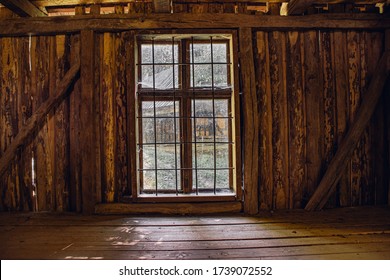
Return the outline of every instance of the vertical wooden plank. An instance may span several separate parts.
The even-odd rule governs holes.
[[[244,147],[244,212],[250,214],[254,214],[258,212],[258,164],[259,126],[258,103],[256,93],[256,83],[253,52],[252,31],[250,28],[243,28],[239,30],[239,39],[241,74],[243,98],[243,112],[244,129],[243,131]]]
[[[81,90],[81,81],[77,80],[73,88],[73,91],[69,98],[69,160],[70,164],[69,168],[70,182],[69,196],[70,194],[69,207],[71,211],[82,212],[81,197],[81,150],[80,135],[81,131],[80,122]],[[70,65],[73,65],[75,62],[80,60],[80,34],[76,34],[70,36]]]
[[[103,147],[102,153],[103,161],[102,167],[103,177],[103,186],[105,186],[104,194],[105,194],[105,202],[113,202],[115,199],[116,190],[115,177],[115,145],[116,141],[115,130],[115,120],[116,118],[114,108],[114,98],[115,100],[114,89],[115,77],[113,68],[114,64],[115,49],[114,48],[114,38],[112,33],[104,33],[103,37],[104,43],[103,42],[102,59],[101,93],[102,111],[102,121],[103,137],[102,141]]]
[[[387,204],[388,199],[387,196],[388,191],[387,182],[388,172],[386,171],[387,159],[383,154],[386,154],[386,126],[385,122],[386,102],[386,94],[383,94],[371,119],[368,129],[369,135],[366,135],[366,139],[365,152],[368,156],[369,170],[370,171],[368,183],[367,185],[363,185],[362,192],[363,204],[374,205],[380,205]],[[364,36],[365,46],[369,45],[366,50],[366,68],[365,66],[366,75],[365,79],[367,84],[371,81],[375,68],[383,51],[384,37],[382,32],[364,32]]]
[[[18,49],[17,38],[1,38],[2,43],[1,64],[2,64],[1,79],[1,103],[0,101],[1,109],[0,114],[1,118],[0,145],[0,155],[5,151],[18,132],[18,111],[17,107],[18,101],[18,65],[17,61]],[[2,207],[5,210],[19,210],[20,185],[19,178],[17,175],[18,170],[17,163],[18,159],[15,154],[15,161],[9,166],[8,171],[4,174],[2,179],[0,178],[0,184]]]
[[[305,81],[304,92],[306,109],[306,167],[307,183],[304,192],[304,200],[308,200],[317,188],[321,175],[322,155],[323,139],[321,123],[321,115],[323,111],[322,96],[323,86],[321,66],[318,42],[319,42],[318,31],[304,31],[304,53]]]
[[[95,51],[94,70],[94,103],[95,116],[94,120],[95,132],[95,151],[97,159],[100,159],[95,162],[96,178],[96,202],[102,202],[103,191],[102,184],[102,165],[104,165],[102,154],[102,140],[104,137],[102,127],[101,117],[102,113],[101,98],[101,78],[104,74],[101,70],[101,62],[102,58],[101,53],[103,46],[103,36],[100,34],[95,34],[95,46],[94,53]]]
[[[19,117],[20,129],[26,124],[26,121],[32,116],[31,88],[30,50],[30,37],[25,37],[21,38],[21,42],[19,54],[20,58],[18,59],[19,77],[20,99],[18,107],[21,111]],[[19,164],[19,178],[21,185],[21,198],[23,205],[20,210],[29,211],[34,211],[32,180],[32,144],[30,143],[23,147]]]
[[[69,128],[69,100],[65,100],[55,109],[55,113],[53,117],[55,122],[54,129],[55,141],[54,153],[55,157],[54,166],[54,180],[55,192],[56,210],[61,212],[69,210],[68,200],[69,188],[68,172],[69,160],[69,144],[68,140]],[[64,35],[58,35],[53,38],[54,55],[53,56],[53,70],[51,80],[54,80],[54,91],[57,84],[59,84],[69,67],[67,60],[69,39],[69,37]]]
[[[95,137],[96,131],[94,123],[95,113],[95,98],[97,98],[94,94],[94,32],[90,30],[83,30],[81,33],[81,94],[80,117],[80,144],[81,166],[82,194],[82,211],[85,213],[93,213],[96,202],[96,180],[97,176],[95,168],[95,164],[98,159],[96,155]]]
[[[289,185],[289,208],[295,208],[302,209],[302,203],[303,187],[306,182],[305,173],[305,140],[305,114],[302,78],[302,42],[303,44],[301,33],[293,31],[295,32],[287,32],[287,73],[286,77],[287,81],[288,105],[289,127],[288,126],[289,148],[289,176],[290,180]]]
[[[348,58],[349,91],[350,109],[349,123],[354,122],[355,113],[359,107],[361,102],[361,75],[360,44],[360,37],[358,31],[348,31],[347,34]],[[355,206],[360,204],[361,200],[360,194],[361,194],[362,165],[361,159],[362,155],[362,141],[359,141],[351,159],[351,206]]]
[[[273,130],[272,134],[273,148],[274,200],[274,207],[277,209],[285,209],[289,207],[289,191],[288,142],[288,121],[287,108],[286,73],[286,34],[278,31],[269,32],[270,64],[270,72],[272,100],[272,106]]]
[[[127,131],[127,114],[126,75],[132,75],[133,73],[126,72],[126,41],[128,37],[126,33],[116,34],[115,43],[115,49],[114,51],[116,55],[115,64],[115,99],[115,105],[116,125],[115,127],[116,141],[115,145],[116,149],[116,154],[115,158],[116,166],[115,168],[116,172],[115,176],[116,180],[116,184],[118,187],[116,196],[119,198],[125,193],[128,185],[128,179],[127,144],[128,140]]]
[[[270,63],[268,37],[268,32],[263,32],[259,31],[257,34],[257,55],[256,74],[258,85],[257,92],[259,100],[259,172],[260,176],[259,189],[260,209],[265,210],[273,209],[273,163],[272,132],[272,101],[270,79]]]
[[[52,131],[52,122],[48,120],[53,115],[49,114],[45,123],[39,131],[35,141],[35,150],[36,176],[36,182],[38,205],[38,211],[49,211],[53,209],[53,181],[52,156],[54,152],[52,148],[53,138]],[[39,36],[36,41],[35,59],[32,63],[36,67],[35,77],[33,77],[33,83],[36,87],[36,104],[37,108],[48,98],[50,93],[49,76],[50,71],[49,66],[50,56],[48,55],[50,52],[50,37]]]
[[[349,114],[349,101],[348,94],[349,90],[348,77],[347,49],[346,32],[344,31],[334,31],[333,33],[334,63],[334,78],[336,101],[336,106],[337,110],[336,114],[337,124],[337,146],[340,144],[346,133]],[[338,204],[341,206],[351,206],[350,197],[350,163],[345,169],[344,174],[341,178],[338,187]]]
[[[332,42],[333,37],[331,32],[327,31],[323,31],[321,34],[320,54],[321,52],[323,79],[323,94],[324,116],[324,121],[323,125],[324,137],[323,156],[324,168],[327,168],[336,151],[336,100],[333,75],[333,58],[334,56]],[[336,207],[337,203],[336,192],[328,201],[327,207]]]
[[[123,194],[132,195],[134,198],[137,191],[137,174],[136,153],[137,149],[136,142],[136,131],[135,127],[137,122],[136,119],[136,105],[135,94],[136,84],[135,75],[136,71],[135,64],[135,40],[134,33],[131,31],[125,33],[125,40],[126,44],[125,48],[126,56],[126,71],[128,79],[127,82],[127,100],[128,104],[127,119],[127,133],[129,141],[128,142],[128,150],[127,150],[129,161],[128,169],[129,179],[128,179],[130,184],[127,191]]]

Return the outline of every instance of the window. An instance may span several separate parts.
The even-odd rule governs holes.
[[[138,127],[137,148],[137,175],[139,184],[137,193],[140,198],[153,196],[162,197],[172,196],[189,197],[237,197],[236,139],[235,120],[236,95],[234,89],[232,50],[232,34],[194,35],[160,35],[145,35],[137,37],[138,49],[137,123]]]

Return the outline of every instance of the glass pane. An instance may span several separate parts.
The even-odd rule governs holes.
[[[193,155],[192,161],[194,169],[195,168],[214,168],[214,144],[197,143],[192,145],[193,149],[192,151]],[[196,148],[196,152],[195,154],[195,150]],[[196,153],[196,157],[195,159],[195,155]]]
[[[229,170],[217,170],[216,173],[216,186],[217,190],[225,189],[229,189],[230,188],[229,183]]]
[[[146,190],[155,190],[156,184],[156,180],[155,171],[142,171],[143,181],[143,189]]]
[[[193,135],[192,136],[192,141],[195,141],[194,136],[195,134],[196,136],[196,141],[199,142],[213,142],[214,140],[213,119],[211,118],[195,118],[197,119],[193,119],[192,126]]]
[[[153,65],[142,65],[141,70],[142,68],[141,77],[142,75],[141,81],[142,87],[145,88],[166,89],[178,88],[178,79],[179,75],[178,70],[178,66],[174,67],[170,65],[155,65],[153,70]],[[173,70],[175,73],[175,77],[173,80]]]
[[[211,87],[212,83],[212,77],[211,64],[206,64],[208,65],[194,65],[191,69],[191,86],[194,87]]]
[[[227,65],[214,65],[214,86],[217,87],[226,87],[228,86],[227,71]]]
[[[211,63],[211,45],[207,43],[201,44],[195,43],[197,44],[190,44],[190,59],[191,63]]]
[[[216,144],[216,167],[219,168],[228,168],[229,166],[229,144]]]
[[[155,149],[154,145],[143,145],[142,148],[142,169],[155,169]]]
[[[213,41],[213,62],[216,63],[227,63],[227,44],[225,43],[214,43]]]
[[[158,184],[158,189],[159,191],[168,190],[175,190],[176,188],[176,174],[174,170],[160,170],[157,172]],[[179,172],[177,172],[178,175],[177,179],[178,179],[177,183],[179,187],[180,184],[180,181]],[[180,187],[177,188],[180,189]]]
[[[150,118],[146,118],[142,119],[142,143],[153,143],[155,142],[154,127],[154,119]]]
[[[156,113],[156,117],[173,117],[176,112],[176,117],[178,117],[180,108],[179,107],[179,101],[174,102],[172,101],[143,101],[142,104],[142,117],[154,117],[154,112]],[[175,102],[175,106],[174,108],[174,104]]]
[[[178,63],[178,45],[176,44],[172,48],[172,44],[161,44],[155,43],[154,46],[154,64],[165,63],[163,64],[170,63]],[[142,44],[141,49],[141,63],[144,64],[149,63],[153,63],[153,46],[150,42],[146,44]],[[173,54],[173,50],[174,48],[174,52]]]
[[[192,118],[195,114],[195,117],[213,117],[213,104],[212,99],[196,99],[192,100]],[[215,103],[216,105],[216,100]]]
[[[176,125],[175,123],[175,119],[173,118],[156,118],[156,143],[173,143],[178,142],[180,141],[179,128],[180,124],[178,119],[176,119]],[[175,131],[175,127],[176,129],[176,134]]]
[[[147,63],[151,63],[153,62],[152,55],[152,44],[142,44],[141,47],[141,63],[143,64]]]
[[[214,170],[198,170],[197,173],[197,179],[198,179],[197,183],[198,189],[213,189],[214,187]],[[195,190],[195,183],[193,183],[193,187]]]
[[[173,144],[158,144],[157,147],[157,163],[158,169],[175,169],[175,145]],[[176,145],[176,150],[177,168],[181,167],[180,166],[180,158],[179,147],[180,146]]]

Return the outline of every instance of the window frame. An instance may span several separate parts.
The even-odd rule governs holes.
[[[162,33],[172,37],[178,34],[188,34],[188,39],[199,34],[209,37],[215,35],[228,34],[232,37],[223,41],[228,44],[227,53],[227,63],[231,63],[227,68],[227,83],[232,86],[229,88],[218,88],[213,86],[207,89],[194,87],[190,85],[191,78],[190,69],[195,64],[190,62],[188,56],[184,60],[186,63],[178,67],[179,71],[179,79],[178,83],[181,88],[175,88],[164,90],[149,88],[142,88],[141,84],[136,84],[134,92],[136,112],[135,120],[136,140],[136,148],[142,141],[142,132],[141,119],[142,102],[146,100],[159,101],[167,100],[171,101],[175,100],[179,100],[179,107],[182,112],[191,112],[192,100],[205,99],[223,99],[228,101],[229,119],[230,124],[228,126],[229,162],[232,167],[229,172],[229,185],[231,185],[233,191],[231,194],[199,193],[187,193],[189,189],[193,189],[192,174],[196,169],[192,165],[192,131],[191,133],[192,120],[191,116],[184,115],[179,117],[180,120],[185,118],[187,125],[180,121],[180,130],[186,128],[190,131],[189,135],[184,135],[185,139],[190,139],[190,143],[186,143],[180,140],[174,143],[180,146],[180,150],[182,161],[188,161],[183,165],[189,168],[187,178],[190,182],[185,184],[186,176],[181,176],[180,183],[183,187],[183,192],[186,195],[173,195],[168,192],[165,194],[161,192],[150,194],[141,193],[141,187],[142,179],[139,170],[141,161],[138,155],[135,156],[136,165],[131,168],[131,176],[137,176],[136,184],[131,187],[132,201],[159,201],[163,202],[168,201],[232,201],[241,200],[242,194],[241,148],[239,106],[238,77],[238,67],[237,36],[236,31],[228,30],[224,30],[217,32],[212,32],[208,31],[199,33],[187,32],[175,32],[175,34]],[[181,39],[178,44],[178,51],[179,55],[178,60],[179,66],[183,61],[184,52],[190,48],[189,47],[192,42],[201,43],[202,40],[195,40]],[[134,50],[140,53],[142,43],[147,41],[148,36],[152,36],[160,32],[152,32],[147,34],[135,34],[135,40],[136,44]],[[135,69],[137,73],[142,73],[141,69],[141,55],[135,55]],[[154,43],[166,43],[172,46],[172,42],[159,40],[155,40]],[[210,40],[203,40],[205,42],[209,44]],[[186,172],[178,170],[182,175]],[[135,81],[140,80],[136,76]],[[180,132],[180,134],[185,134],[185,132]],[[187,189],[184,187],[191,186]],[[215,122],[215,116],[213,118]]]

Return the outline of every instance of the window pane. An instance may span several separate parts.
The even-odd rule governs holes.
[[[214,144],[196,143],[198,144],[193,144],[193,156],[192,160],[194,169],[195,168],[214,168]],[[195,160],[195,156],[196,154],[196,158]],[[196,148],[196,153],[195,151]]]
[[[213,42],[213,62],[216,63],[227,63],[227,44],[225,43],[217,43]]]
[[[227,71],[227,65],[214,65],[214,86],[217,87],[226,87],[228,86]]]
[[[155,169],[155,149],[154,145],[143,145],[142,148],[142,169]]]
[[[156,184],[156,180],[155,171],[142,171],[143,181],[143,189],[146,190],[155,190]]]
[[[216,167],[219,168],[228,168],[229,166],[229,145],[227,144],[216,144]]]
[[[178,117],[180,108],[179,107],[179,101],[175,101],[175,108],[174,106],[174,102],[172,101],[143,101],[142,104],[142,117],[154,117],[154,112],[156,113],[156,117],[173,117],[176,112],[176,117]]]
[[[171,64],[174,63],[178,63],[178,46],[176,43],[173,47],[172,44],[161,44],[155,43],[154,46],[154,64],[167,63]],[[150,42],[146,44],[142,44],[141,47],[141,63],[144,64],[153,63],[153,46]],[[173,51],[172,49],[174,49],[174,53]]]
[[[176,174],[174,170],[159,170],[158,172],[157,170],[158,185],[158,189],[159,191],[168,190],[176,190]],[[179,171],[178,174],[178,183],[177,181],[178,186],[180,186],[180,182]],[[180,187],[177,188],[180,189]]]
[[[177,160],[177,166],[179,169],[180,165],[180,154],[178,150],[178,145],[176,145],[176,155],[175,152],[175,144],[167,144],[169,145],[163,144],[158,144],[157,146],[156,144],[157,150],[157,163],[158,169],[175,169],[175,156]]]
[[[190,59],[191,63],[211,63],[211,45],[207,43],[205,44],[200,44],[196,43],[194,44],[190,44]]]
[[[194,87],[211,87],[212,83],[212,77],[211,64],[207,65],[194,65],[194,67],[191,67],[191,86]]]
[[[170,65],[154,65],[154,69],[152,65],[144,65],[140,68],[142,68],[142,72],[141,83],[143,88],[153,88],[162,90],[163,89],[167,89],[178,88],[179,84],[178,79],[179,75],[178,70],[178,66],[174,67]],[[173,80],[173,71],[175,71],[175,77]]]
[[[155,142],[154,125],[154,119],[150,118],[146,118],[142,119],[142,143],[153,143]]]

